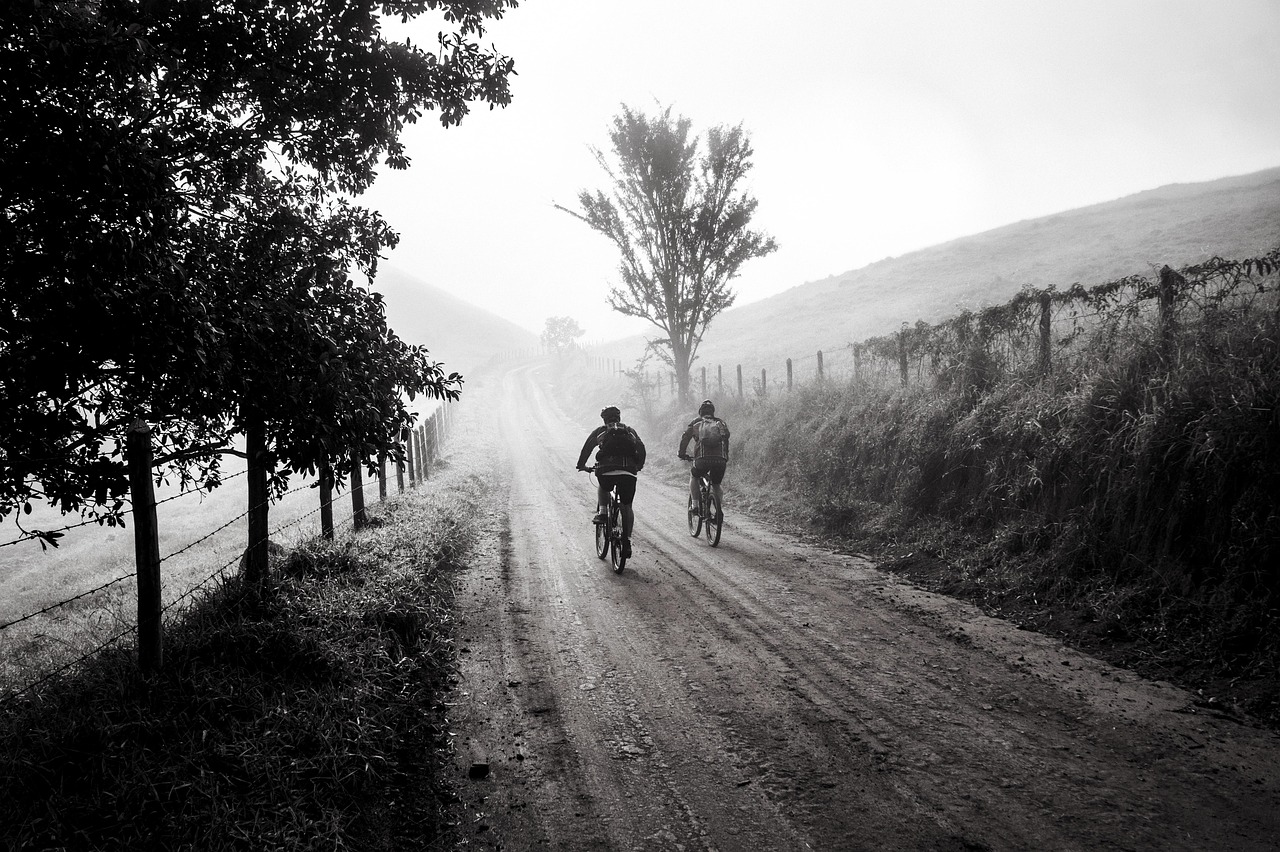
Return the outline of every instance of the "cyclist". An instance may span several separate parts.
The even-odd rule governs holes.
[[[718,507],[715,522],[723,522],[721,483],[726,470],[729,453],[729,430],[726,422],[715,416],[715,406],[709,398],[699,405],[698,417],[689,423],[682,434],[678,449],[678,456],[682,459],[689,459],[686,450],[691,441],[696,442],[690,479],[690,491],[695,507],[700,502],[699,479],[704,472],[708,475]]]
[[[616,489],[621,507],[623,543],[622,557],[631,557],[631,537],[634,515],[632,505],[636,489],[637,475],[643,468],[646,457],[645,445],[634,429],[622,423],[620,409],[616,406],[610,405],[601,410],[602,425],[594,430],[585,441],[577,462],[577,470],[585,470],[588,456],[596,449],[596,473],[599,484],[597,499],[597,510],[593,523],[605,523],[610,491]]]

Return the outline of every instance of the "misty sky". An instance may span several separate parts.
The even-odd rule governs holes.
[[[1112,199],[1169,183],[1207,180],[1280,165],[1280,3],[1275,0],[1072,0],[1068,2],[913,0],[795,0],[789,4],[748,0],[527,0],[487,31],[486,40],[516,60],[511,107],[473,113],[458,127],[445,130],[429,115],[405,136],[414,165],[406,172],[386,171],[361,202],[382,212],[403,236],[387,263],[535,331],[552,315],[574,316],[592,341],[652,330],[646,323],[613,315],[603,302],[618,263],[610,243],[552,205],[574,206],[578,190],[605,186],[589,148],[607,148],[609,122],[622,102],[649,112],[670,104],[700,131],[713,124],[744,124],[757,152],[749,184],[760,205],[755,223],[778,239],[779,252],[747,264],[734,284],[741,304],[881,259],[1010,223]],[[439,22],[428,17],[408,28],[413,41],[431,45]]]

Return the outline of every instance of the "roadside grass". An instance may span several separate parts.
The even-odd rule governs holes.
[[[846,382],[809,387],[782,396],[723,404],[734,431],[733,489],[737,499],[850,550],[865,552],[883,567],[941,592],[975,601],[993,614],[1062,639],[1118,664],[1201,691],[1207,705],[1230,715],[1237,706],[1268,725],[1280,727],[1280,478],[1280,323],[1274,310],[1244,321],[1187,323],[1174,342],[1172,359],[1138,336],[1111,347],[1106,356],[1048,377],[997,376],[980,389],[915,386],[884,391]]]
[[[472,521],[481,499],[480,479],[458,472],[374,507],[371,527],[332,543],[309,540],[273,560],[273,593],[257,603],[233,579],[199,600],[166,630],[164,671],[150,679],[141,678],[131,649],[107,650],[49,687],[0,705],[0,795],[5,804],[0,833],[5,848],[274,849],[450,849],[457,844],[451,819],[450,744],[445,699],[455,661],[451,636],[452,574],[465,558],[475,535]]]

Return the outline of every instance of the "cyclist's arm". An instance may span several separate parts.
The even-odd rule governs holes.
[[[580,468],[584,467],[589,456],[596,443],[599,432],[602,431],[602,427],[598,427],[587,438],[581,450],[576,466]]]
[[[688,445],[693,438],[695,433],[694,425],[690,424],[683,433],[678,448],[678,456],[685,456]]]

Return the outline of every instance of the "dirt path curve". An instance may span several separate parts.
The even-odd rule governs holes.
[[[592,423],[568,416],[523,367],[505,376],[486,413],[498,421],[488,427],[476,417],[464,430],[498,429],[510,456],[496,460],[497,475],[508,483],[490,518],[494,535],[467,576],[459,599],[464,665],[455,708],[461,770],[486,762],[490,773],[465,787],[475,845],[491,849],[854,850],[1095,850],[1274,850],[1280,846],[1280,738],[1211,714],[1180,689],[1145,681],[981,614],[969,605],[916,589],[853,558],[807,547],[734,514],[730,492],[723,543],[716,550],[686,533],[683,490],[641,478],[633,559],[618,576],[594,556],[589,521],[592,501],[588,477],[573,470],[577,449]]]

